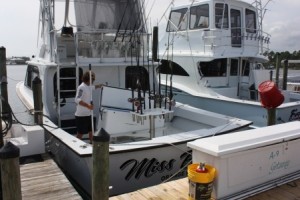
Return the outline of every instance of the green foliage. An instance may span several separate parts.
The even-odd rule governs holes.
[[[280,67],[282,67],[280,63],[285,60],[300,60],[300,49],[299,51],[295,51],[291,53],[287,51],[283,52],[273,52],[275,51],[266,52],[265,51],[264,56],[267,56],[269,61],[268,62],[264,64],[266,67],[274,66],[275,68],[277,59],[278,56],[278,62]],[[300,64],[289,64],[289,68],[298,69],[300,70]]]

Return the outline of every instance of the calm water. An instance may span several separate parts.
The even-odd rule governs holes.
[[[16,93],[16,84],[19,82],[24,80],[27,66],[25,65],[7,65],[7,70],[8,84],[7,89],[8,87],[8,100],[11,107],[15,115],[18,120],[19,121],[26,124],[33,124],[33,115],[30,115],[26,108],[22,103],[18,97]]]

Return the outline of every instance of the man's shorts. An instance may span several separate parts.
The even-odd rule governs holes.
[[[86,134],[92,131],[91,116],[75,116],[76,120],[76,122],[77,132],[81,134]]]

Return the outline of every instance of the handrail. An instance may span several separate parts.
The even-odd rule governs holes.
[[[148,45],[147,41],[149,38],[147,33],[138,33],[138,35],[141,39],[139,44],[135,41],[129,41],[132,37],[130,32],[123,37],[117,37],[115,32],[112,30],[102,30],[100,31],[93,31],[79,32],[75,33],[76,49],[76,58],[93,59],[98,59],[98,62],[102,62],[104,58],[105,59],[109,59],[120,60],[126,61],[130,56],[135,57],[138,55],[143,55],[143,52],[147,52]],[[137,52],[137,45],[140,45],[141,45],[140,52]],[[122,34],[122,30],[118,32]]]

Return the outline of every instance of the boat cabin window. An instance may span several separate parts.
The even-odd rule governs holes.
[[[132,66],[127,66],[125,72],[125,87],[129,89],[140,89],[144,91],[148,91],[150,89],[149,80],[149,76],[148,72],[144,67]]]
[[[60,71],[60,98],[71,98],[75,97],[76,93],[76,68],[61,68]],[[54,88],[54,93],[56,101],[57,101],[58,96],[57,79],[57,73],[54,74],[53,82]],[[78,79],[79,81],[79,85],[82,81],[81,80],[81,78],[83,74],[83,70],[80,68],[79,69],[79,75]]]
[[[27,68],[25,80],[24,85],[32,89],[32,81],[35,79],[33,78],[39,77],[39,72],[37,67],[36,66],[28,65]]]
[[[221,29],[228,29],[229,25],[228,21],[228,5],[226,4],[220,3],[216,3],[215,6],[215,27]]]
[[[232,9],[230,11],[231,18],[230,23],[231,21],[231,41],[232,47],[241,47],[242,40],[241,35],[241,14],[240,10]]]
[[[230,76],[237,76],[238,74],[238,60],[236,59],[231,59]]]
[[[256,33],[256,15],[255,11],[247,9],[246,10],[246,15],[245,20],[246,28],[246,32],[251,33]]]
[[[238,75],[239,63],[238,59],[231,59],[230,76],[236,76]],[[242,67],[241,76],[249,76],[250,70],[250,65],[249,61],[245,60],[243,60],[242,63]]]
[[[243,60],[242,65],[242,76],[249,76],[250,70],[250,64],[248,60]]]
[[[201,74],[205,77],[222,77],[226,76],[227,68],[227,59],[223,58],[225,59],[218,59],[208,62],[200,62],[200,70]]]
[[[195,29],[208,28],[209,24],[209,5],[207,4],[203,4],[205,5],[200,5],[191,7],[190,12],[190,29]]]
[[[157,69],[157,73],[166,74],[182,76],[189,76],[189,74],[178,64],[169,60],[161,60],[160,64]]]
[[[185,30],[187,29],[187,13],[188,9],[186,8],[181,8],[183,9],[173,10],[171,11],[167,27],[167,32],[173,32]]]

